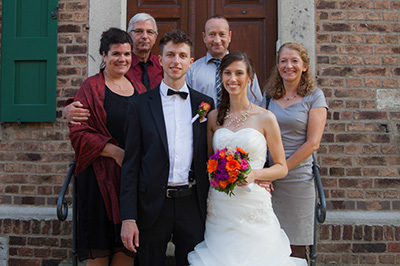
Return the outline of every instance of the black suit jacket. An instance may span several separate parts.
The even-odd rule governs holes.
[[[170,165],[165,123],[160,93],[160,86],[143,94],[133,97],[129,105],[125,127],[125,136],[126,140],[125,153],[121,174],[121,190],[120,203],[122,220],[135,219],[140,229],[148,229],[152,227],[159,215],[165,199]],[[208,177],[206,171],[207,151],[207,137],[206,122],[200,123],[198,118],[193,124],[193,170],[195,175],[198,198],[198,206],[204,219],[206,215],[206,202],[209,185]],[[212,98],[189,88],[192,112],[192,118],[196,114],[202,101],[209,103],[213,110],[214,106]]]

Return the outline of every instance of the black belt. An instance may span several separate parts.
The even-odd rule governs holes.
[[[196,190],[195,185],[186,185],[182,186],[168,186],[166,190],[166,197],[169,198],[179,198],[189,196],[193,194],[194,194],[195,188]]]

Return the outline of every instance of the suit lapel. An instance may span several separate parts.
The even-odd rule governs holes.
[[[167,154],[169,154],[165,122],[164,117],[160,93],[160,86],[159,86],[149,92],[149,100],[148,104],[152,114],[153,118],[158,130],[164,148]]]
[[[197,120],[192,123],[193,129],[193,136],[194,158],[195,156],[197,151],[199,135],[200,131],[200,119],[198,118]],[[199,106],[201,102],[201,99],[200,99],[194,95],[193,90],[189,88],[190,92],[191,105],[192,113],[192,117],[194,117],[197,113]]]

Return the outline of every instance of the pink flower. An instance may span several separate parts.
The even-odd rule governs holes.
[[[247,170],[249,166],[247,161],[246,160],[242,160],[241,163],[241,169],[243,170]]]
[[[211,185],[215,188],[217,188],[219,185],[218,181],[214,180],[216,179],[211,179],[210,181]]]

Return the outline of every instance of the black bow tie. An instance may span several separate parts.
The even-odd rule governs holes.
[[[177,94],[182,98],[185,100],[187,98],[188,94],[187,92],[175,91],[171,89],[168,89],[167,94],[168,96],[172,95]]]

